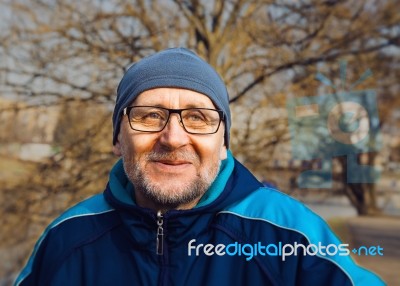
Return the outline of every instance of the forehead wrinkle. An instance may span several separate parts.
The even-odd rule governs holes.
[[[178,89],[178,106],[181,108],[215,108],[215,106],[211,99],[207,96],[203,94],[194,91],[183,89]],[[190,98],[190,100],[186,99]]]
[[[139,95],[137,99],[131,105],[146,105],[177,109],[186,108],[215,108],[214,104],[208,96],[189,90],[185,89],[171,88],[159,88],[155,89],[146,91]]]

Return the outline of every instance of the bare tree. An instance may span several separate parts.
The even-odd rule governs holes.
[[[396,1],[224,1],[206,5],[200,1],[175,1],[190,25],[188,29],[192,36],[188,44],[201,52],[204,57],[217,67],[230,86],[231,103],[238,103],[239,109],[243,110],[243,105],[250,105],[249,110],[261,109],[268,113],[272,108],[283,108],[285,93],[294,96],[317,95],[318,82],[313,78],[319,69],[337,70],[338,59],[349,61],[349,81],[355,81],[359,75],[369,67],[375,72],[373,87],[379,93],[379,108],[385,110],[381,119],[383,124],[398,101],[395,97],[399,89],[395,74],[400,68],[394,63],[399,56],[400,35],[398,31],[399,15],[396,11]],[[276,144],[288,141],[287,135],[274,118],[266,119],[262,122],[252,114],[245,120],[239,120],[232,131],[235,136],[242,135],[233,139],[236,143],[232,148],[256,171],[264,166]],[[346,160],[338,159],[342,164],[342,174],[343,190],[359,214],[370,214],[378,211],[374,184],[348,184]],[[369,165],[375,165],[376,153],[370,152],[367,160]],[[271,137],[266,130],[273,130]],[[256,124],[258,128],[250,127]],[[282,82],[281,86],[275,82]]]
[[[78,1],[18,0],[2,0],[5,21],[0,37],[0,92],[2,96],[45,105],[59,105],[62,115],[56,129],[55,155],[39,167],[39,171],[17,188],[31,194],[11,197],[16,188],[6,189],[9,198],[7,210],[16,214],[28,211],[33,214],[54,198],[61,198],[68,203],[59,204],[44,214],[43,225],[68,205],[100,189],[115,158],[111,154],[111,130],[110,115],[118,81],[131,63],[155,51],[174,46],[184,46],[195,50],[215,67],[226,81],[234,114],[232,149],[254,170],[261,174],[264,163],[279,145],[289,140],[284,116],[262,116],[272,110],[284,112],[287,97],[316,95],[319,90],[313,75],[321,69],[327,72],[337,70],[336,64],[340,58],[348,60],[352,80],[360,71],[370,67],[374,72],[374,86],[380,98],[379,103],[382,124],[398,106],[399,78],[399,16],[396,0],[371,1],[361,0],[337,1],[297,0],[233,0],[223,1],[177,0],[163,1],[141,0],[129,1],[115,0],[111,1],[91,0]],[[375,192],[369,185],[347,186],[346,193],[361,215],[376,209]],[[20,239],[24,239],[29,231],[30,243],[36,238],[28,226]],[[254,111],[247,118],[240,117],[243,110]],[[27,218],[25,225],[29,226],[33,221]],[[373,198],[366,201],[367,193]],[[375,161],[372,154],[369,161]]]

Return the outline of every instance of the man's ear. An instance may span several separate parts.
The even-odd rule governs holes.
[[[120,157],[122,154],[121,149],[121,145],[119,141],[119,134],[117,137],[116,143],[114,144],[112,149],[114,154],[115,154],[115,155]]]
[[[227,149],[225,144],[224,144],[221,149],[220,154],[220,160],[224,160],[227,159]]]

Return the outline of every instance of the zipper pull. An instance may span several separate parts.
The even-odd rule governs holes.
[[[157,255],[163,255],[163,239],[164,241],[163,235],[164,237],[163,228],[163,217],[161,211],[158,211],[157,214],[157,226],[158,224],[157,233],[157,249],[156,251]]]

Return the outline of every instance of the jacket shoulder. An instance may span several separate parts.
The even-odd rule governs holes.
[[[250,219],[258,220],[262,220],[283,228],[286,228],[301,231],[309,232],[313,229],[308,228],[310,224],[314,224],[314,229],[315,223],[324,224],[323,219],[316,214],[301,202],[283,193],[276,189],[265,187],[260,187],[252,192],[243,199],[231,205],[220,213],[230,213]],[[307,222],[303,221],[307,218]]]
[[[94,216],[113,211],[114,209],[107,202],[104,198],[103,194],[97,194],[79,203],[72,207],[67,210],[52,222],[49,226],[49,228],[53,228],[69,220],[81,217]]]

